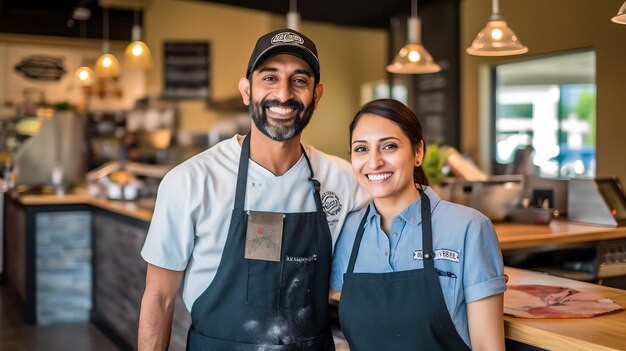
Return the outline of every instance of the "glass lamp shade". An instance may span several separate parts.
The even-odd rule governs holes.
[[[121,68],[120,70],[120,65],[117,59],[114,55],[108,53],[104,53],[106,54],[101,55],[96,62],[95,67],[95,75],[98,77],[108,78],[109,77],[118,77],[120,74]]]
[[[76,78],[82,86],[83,85],[90,85],[93,83],[94,77],[94,72],[89,67],[85,66],[82,66],[77,69],[75,74]]]
[[[612,19],[613,22],[620,24],[626,24],[626,2],[624,2],[624,3],[619,10],[617,14]]]
[[[124,64],[132,67],[151,68],[153,63],[151,52],[148,46],[142,41],[138,40],[132,42],[126,47],[124,57]]]
[[[522,54],[528,52],[528,48],[520,43],[516,35],[508,26],[505,20],[498,19],[496,20],[492,19],[487,24],[484,29],[481,30],[473,41],[470,47],[466,48],[466,52],[471,55],[482,56],[505,56]]]
[[[402,47],[391,64],[387,66],[387,71],[391,73],[402,74],[422,74],[439,72],[441,69],[439,65],[434,62],[432,57],[428,51],[420,44],[414,43],[409,43]]]

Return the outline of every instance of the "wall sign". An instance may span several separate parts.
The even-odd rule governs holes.
[[[209,70],[210,58],[210,45],[206,42],[165,42],[164,47],[164,97],[168,99],[208,99],[210,96],[210,74]]]
[[[67,72],[64,66],[64,57],[60,57],[45,55],[34,55],[23,58],[14,68],[15,72],[19,73],[24,77],[36,81],[59,81]]]

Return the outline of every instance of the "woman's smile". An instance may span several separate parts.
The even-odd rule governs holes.
[[[389,172],[387,173],[370,173],[366,175],[367,177],[371,182],[375,182],[380,183],[385,181],[390,178],[393,174],[394,173]]]

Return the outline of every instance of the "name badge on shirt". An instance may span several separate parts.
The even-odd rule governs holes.
[[[460,252],[452,250],[446,249],[436,249],[435,252],[435,260],[446,260],[454,262],[459,263],[460,259]],[[423,260],[423,254],[422,250],[416,250],[413,254],[413,260]]]
[[[248,216],[246,237],[244,258],[250,259],[279,262],[281,259],[281,251],[283,231],[283,220],[285,215],[281,213],[254,211],[248,211]]]

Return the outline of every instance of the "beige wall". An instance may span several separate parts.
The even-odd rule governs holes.
[[[256,39],[269,28],[270,17],[258,11],[242,10],[229,6],[209,4],[197,1],[154,0],[145,11],[145,40],[154,52],[154,68],[147,73],[147,93],[154,96],[160,96],[163,88],[163,42],[168,41],[209,41],[211,46],[210,79],[213,98],[217,100],[226,99],[239,94],[237,88],[239,78],[244,75],[249,56]],[[206,132],[219,117],[215,111],[207,110],[207,104],[203,101],[185,101],[178,104],[181,117],[180,128],[200,133]]]
[[[213,97],[218,100],[238,96],[237,83],[244,74],[248,59],[257,38],[264,33],[285,26],[283,16],[275,16],[264,12],[223,5],[188,1],[166,0],[155,0],[145,11],[145,40],[155,53],[155,68],[148,72],[147,79],[148,93],[157,96],[161,94],[163,83],[162,43],[167,40],[205,40],[211,42],[211,80]],[[386,31],[344,27],[303,21],[300,30],[316,42],[320,56],[322,81],[325,87],[325,93],[310,125],[304,133],[304,141],[314,145],[324,151],[344,157],[348,156],[348,124],[359,106],[359,93],[361,84],[368,81],[383,79],[385,75]],[[182,117],[181,128],[201,133],[208,130],[214,122],[220,118],[216,111],[208,110],[204,101],[191,101],[178,104]]]
[[[610,18],[616,14],[624,0],[526,0],[520,1],[500,0],[500,11],[523,43],[531,49],[529,53],[520,57],[587,47],[595,48],[597,56],[597,172],[598,176],[616,175],[626,182],[626,158],[623,153],[626,149],[626,113],[624,107],[626,76],[626,25],[619,25],[611,22]],[[465,54],[464,50],[483,27],[488,19],[491,9],[491,0],[462,0],[461,5],[461,72],[462,150],[476,157],[486,153],[479,148],[486,133],[480,133],[479,115],[485,112],[480,110],[479,101],[479,75],[482,68],[492,63],[516,60],[515,56],[501,59],[476,57]],[[479,163],[489,162],[482,157]]]
[[[386,63],[386,32],[379,30],[358,29],[329,25],[305,23],[300,28],[315,41],[319,52],[321,67],[321,80],[324,85],[324,94],[318,108],[309,126],[305,131],[303,140],[325,151],[347,159],[349,155],[349,124],[360,106],[360,90],[362,83],[384,79],[386,75],[385,69]]]

